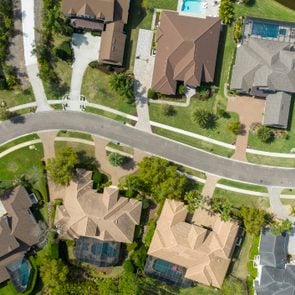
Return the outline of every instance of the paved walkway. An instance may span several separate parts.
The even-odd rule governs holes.
[[[103,171],[109,175],[113,185],[118,185],[120,181],[121,178],[135,172],[137,168],[136,166],[138,162],[139,162],[143,159],[146,154],[138,150],[135,150],[133,159],[129,161],[124,165],[121,167],[115,167],[110,164],[107,157],[106,152],[106,146],[109,142],[109,140],[100,137],[94,136],[93,137],[95,145],[95,156],[100,165],[100,167]]]
[[[80,111],[80,102],[81,90],[83,79],[84,74],[90,62],[98,60],[99,53],[100,47],[100,43],[101,37],[96,36],[92,36],[89,32],[85,34],[73,34],[73,41],[72,41],[75,59],[75,60],[72,66],[73,70],[72,72],[71,85],[69,97],[70,101],[68,103],[68,110],[76,111]]]
[[[288,219],[293,222],[295,222],[295,217],[289,215],[289,213],[286,207],[283,206],[280,199],[280,194],[282,190],[282,188],[278,187],[268,187],[270,203],[271,208],[273,212],[278,218],[283,219]]]
[[[136,106],[138,118],[137,122],[136,127],[147,132],[151,132],[151,129],[149,115],[147,94],[148,90],[151,86],[155,57],[150,55],[153,39],[153,31],[140,29],[138,39],[135,57],[134,69],[135,83]]]
[[[52,110],[48,103],[46,97],[44,88],[41,80],[39,77],[39,71],[38,66],[37,59],[36,55],[32,53],[35,46],[35,34],[34,11],[34,0],[21,0],[22,12],[22,25],[23,35],[24,49],[25,63],[30,82],[32,86],[34,95],[37,103],[37,111],[45,111]]]
[[[204,186],[202,191],[202,195],[205,197],[213,198],[215,188],[217,183],[220,178],[221,177],[219,177],[215,175],[207,174],[207,178]]]
[[[240,97],[228,97],[227,111],[234,112],[239,114],[240,121],[242,125],[242,130],[241,134],[237,136],[236,145],[236,150],[232,158],[242,161],[247,161],[246,152],[248,145],[248,137],[250,128],[252,124],[257,122],[261,123],[265,104],[265,100],[259,99],[255,99],[251,97]]]

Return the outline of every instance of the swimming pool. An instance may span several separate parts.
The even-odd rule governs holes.
[[[181,9],[182,12],[193,13],[201,13],[202,11],[202,4],[203,0],[183,0],[183,1]]]
[[[279,33],[279,26],[275,24],[259,22],[253,22],[252,31],[252,35],[260,36],[266,38],[277,38]]]

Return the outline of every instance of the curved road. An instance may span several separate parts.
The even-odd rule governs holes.
[[[129,145],[133,147],[149,153],[154,154],[180,164],[199,170],[226,178],[257,184],[285,187],[295,187],[295,169],[287,168],[279,168],[255,165],[217,156],[158,136],[141,131],[132,127],[127,126],[122,123],[92,114],[80,112],[69,112],[56,111],[52,112],[41,112],[13,118],[0,124],[0,145],[15,138],[26,134],[49,130],[75,130],[89,133],[100,136]]]

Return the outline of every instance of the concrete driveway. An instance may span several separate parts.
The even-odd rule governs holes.
[[[138,120],[136,127],[147,132],[151,132],[151,129],[149,115],[147,94],[148,90],[151,86],[152,79],[155,59],[155,56],[151,56],[151,50],[153,38],[153,31],[149,30],[140,29],[138,39],[135,57],[134,69],[135,83],[136,107],[137,108]]]
[[[98,59],[99,54],[101,37],[97,36],[93,36],[89,33],[84,34],[73,34],[72,43],[74,52],[75,60],[72,66],[73,70],[72,73],[70,93],[69,97],[70,101],[69,100],[68,106],[69,110],[78,111],[80,110],[80,100],[81,90],[83,79],[84,73],[87,68],[89,63]]]
[[[236,145],[236,149],[235,153],[232,158],[242,161],[247,161],[246,155],[246,151],[248,144],[248,137],[250,128],[252,123],[261,123],[263,116],[265,104],[265,99],[256,99],[252,97],[242,96],[237,96],[235,97],[228,97],[227,111],[231,112],[235,112],[239,114],[240,122],[243,126],[243,129],[240,135],[237,136]]]

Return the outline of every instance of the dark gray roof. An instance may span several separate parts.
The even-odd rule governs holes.
[[[269,94],[266,98],[266,102],[265,107],[263,123],[264,125],[284,128],[286,129],[288,125],[289,113],[290,111],[291,97],[289,94],[282,92],[278,92],[274,94]]]
[[[264,266],[269,266],[279,268],[284,268],[287,261],[287,253],[288,239],[288,235],[285,234],[276,236],[272,234],[269,230],[265,229],[261,233],[261,239],[259,249],[260,260],[260,264]]]
[[[261,272],[260,283],[257,281],[255,281],[255,288],[257,295],[295,295],[295,265],[286,265],[286,269],[280,269],[272,267],[267,266],[263,266]]]
[[[248,41],[244,43],[237,49],[237,53],[232,75],[231,84],[231,89],[242,89],[246,91],[255,86],[264,86],[279,91],[283,91],[291,93],[295,93],[295,51],[291,51],[291,45],[288,43],[271,40],[261,39],[254,37],[250,37]]]

